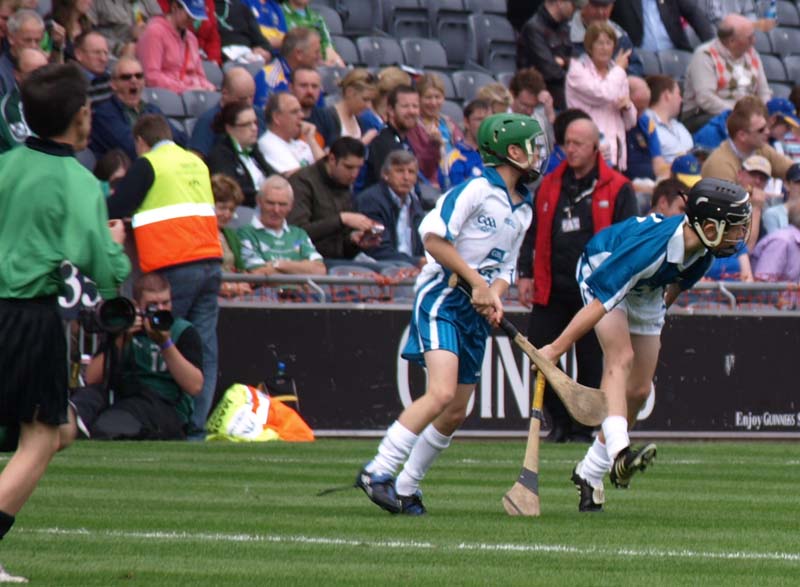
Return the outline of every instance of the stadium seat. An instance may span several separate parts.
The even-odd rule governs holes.
[[[471,101],[476,95],[479,89],[485,85],[496,82],[491,75],[482,72],[474,71],[463,71],[457,71],[452,74],[452,80],[455,87],[457,97],[465,102]]]
[[[370,66],[376,67],[403,64],[404,62],[403,52],[399,44],[395,39],[387,37],[369,36],[356,38],[356,45],[360,58],[360,62]]]
[[[186,114],[181,96],[174,92],[163,88],[148,87],[143,89],[142,96],[142,100],[147,103],[157,105],[166,117],[179,118],[183,118]]]
[[[409,37],[417,37],[426,38],[430,37],[429,11],[426,5],[421,0],[382,0],[384,17],[384,29],[393,37],[399,39]]]
[[[767,80],[771,82],[782,82],[787,81],[787,74],[783,63],[780,58],[770,54],[765,54],[760,56],[761,58]]]
[[[788,75],[787,79],[792,83],[797,83],[797,80],[800,80],[800,55],[793,55],[784,57],[783,61],[786,71]]]
[[[457,103],[451,100],[445,100],[442,105],[441,112],[454,121],[459,127],[463,126],[463,120],[464,120],[462,107]]]
[[[312,0],[310,3],[315,9],[320,6],[326,6],[331,8],[336,9],[339,0]]]
[[[191,117],[184,119],[183,124],[187,136],[191,137],[193,131],[197,121],[197,118]]]
[[[376,30],[380,30],[383,24],[382,7],[382,3],[378,1],[350,0],[336,0],[336,9],[342,17],[343,27],[347,32],[347,36],[354,37],[375,34]]]
[[[457,97],[454,84],[450,75],[446,72],[440,71],[436,71],[435,74],[439,76],[443,83],[445,88],[445,98],[451,100],[455,100]]]
[[[223,80],[223,73],[217,62],[202,60],[202,66],[207,79],[219,89],[221,88]]]
[[[506,0],[465,0],[465,6],[468,11],[472,13],[494,14],[506,17],[508,9]]]
[[[264,66],[263,62],[259,60],[251,62],[247,61],[229,61],[225,62],[222,69],[223,71],[223,75],[232,68],[237,67],[241,67],[247,70],[254,77],[261,72]]]
[[[512,26],[508,20],[504,17],[492,14],[473,14],[468,17],[468,23],[470,31],[472,59],[493,70],[493,66],[504,67],[510,62],[514,64],[516,60],[516,37]],[[514,69],[513,64],[510,70]]]
[[[339,85],[340,80],[347,74],[348,70],[347,68],[332,66],[321,66],[317,68],[322,80],[322,86],[323,92],[327,95],[339,95],[341,91]]]
[[[695,30],[688,24],[684,26],[684,31],[689,42],[690,47],[693,49],[702,44],[702,41],[697,34]]]
[[[510,71],[505,71],[496,74],[495,76],[498,81],[508,87],[510,86],[510,83],[516,72]]]
[[[340,15],[334,8],[323,5],[313,7],[321,15],[325,22],[331,35],[339,35],[343,34],[343,23]]]
[[[641,49],[637,49],[636,54],[642,59],[645,75],[657,75],[661,73],[661,67],[656,53],[648,50]]]
[[[433,31],[433,36],[441,42],[446,51],[448,62],[451,66],[462,66],[470,60],[471,46],[468,19],[469,14],[464,8],[462,0],[431,0],[429,6]]]
[[[773,50],[769,35],[763,31],[757,30],[755,32],[755,42],[754,47],[759,54],[769,53],[773,53]]]
[[[188,131],[187,131],[182,119],[175,118],[170,116],[168,119],[169,124],[175,129],[184,133],[188,135]]]
[[[777,0],[777,21],[780,26],[785,27],[800,27],[800,16],[795,2],[787,0]]]
[[[444,48],[438,40],[423,38],[415,38],[404,38],[399,41],[404,55],[404,59],[406,64],[419,69],[433,68],[434,69],[448,69],[447,55]]]
[[[184,105],[185,115],[191,117],[198,117],[218,103],[220,101],[221,93],[202,90],[188,90],[182,94],[182,97]]]
[[[347,65],[355,65],[360,63],[360,58],[355,43],[348,37],[337,35],[331,35],[331,41],[336,51]]]
[[[676,49],[668,50],[659,51],[657,55],[662,73],[677,80],[682,80],[685,75],[686,69],[693,53]]]
[[[792,90],[792,86],[784,83],[770,82],[769,85],[772,92],[774,98],[789,98]]]
[[[800,29],[796,28],[782,27],[778,27],[769,32],[771,44],[773,48],[773,52],[782,56],[793,54],[800,53]]]

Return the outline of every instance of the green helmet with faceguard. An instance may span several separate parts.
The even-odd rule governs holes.
[[[489,116],[481,123],[477,135],[477,140],[480,154],[486,166],[510,165],[527,174],[530,181],[535,180],[540,174],[548,158],[548,152],[546,136],[537,121],[529,116],[513,113],[500,113]],[[508,157],[508,148],[512,145],[518,145],[527,155],[527,163],[516,161]]]

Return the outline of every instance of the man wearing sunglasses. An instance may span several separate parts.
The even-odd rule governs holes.
[[[115,148],[122,149],[134,161],[137,156],[132,131],[133,126],[142,114],[162,114],[160,108],[156,104],[147,103],[142,100],[142,92],[145,85],[143,68],[137,59],[130,57],[121,57],[113,67],[110,84],[113,94],[110,98],[92,104],[92,128],[89,147],[99,160],[108,151]],[[186,146],[187,140],[185,133],[171,125],[175,142],[181,146]]]

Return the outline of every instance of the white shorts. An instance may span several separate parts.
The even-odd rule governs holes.
[[[619,309],[626,313],[631,334],[654,336],[659,336],[663,328],[665,320],[666,308],[663,289],[659,288],[648,292],[629,292],[614,309]],[[580,288],[584,303],[587,306],[594,298],[588,288]]]

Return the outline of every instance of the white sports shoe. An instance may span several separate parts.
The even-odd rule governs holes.
[[[15,583],[17,584],[28,583],[28,579],[24,577],[20,576],[16,576],[9,574],[0,564],[0,583]]]

